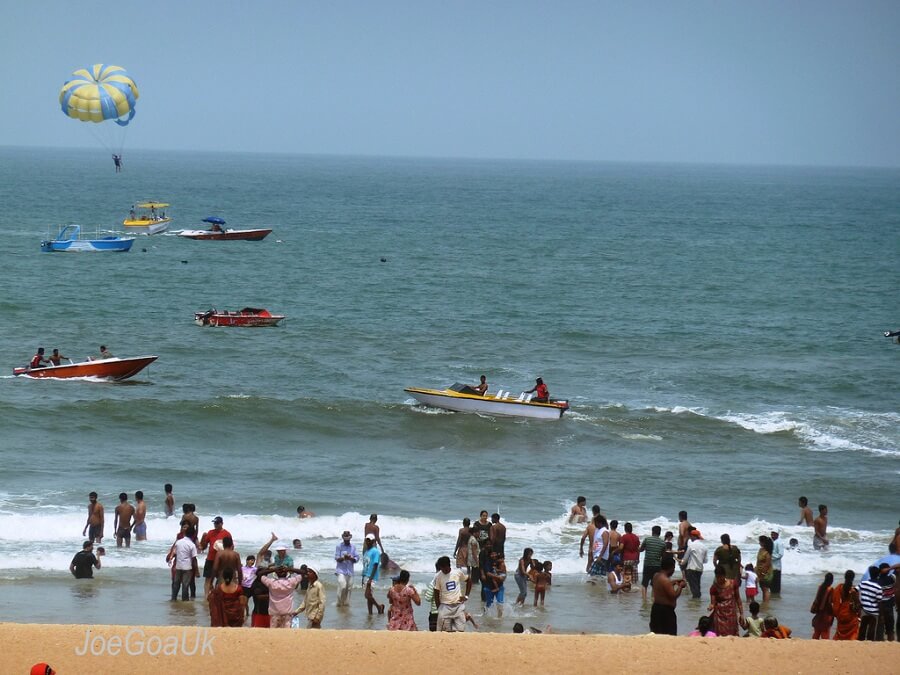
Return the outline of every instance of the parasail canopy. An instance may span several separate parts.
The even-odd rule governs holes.
[[[59,95],[59,102],[63,113],[69,117],[85,122],[99,123],[110,120],[121,126],[126,126],[135,115],[135,105],[139,95],[137,85],[122,67],[112,65],[96,64],[90,67],[76,70],[64,84]]]

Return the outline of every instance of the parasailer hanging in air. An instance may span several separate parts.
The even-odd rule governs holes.
[[[124,143],[124,130],[135,115],[135,105],[139,95],[137,85],[124,69],[114,65],[96,64],[90,67],[76,70],[64,84],[59,95],[59,102],[63,113],[70,118],[99,125],[105,132],[94,134],[112,154],[117,174],[122,170],[122,147]],[[121,133],[114,132],[121,129]]]

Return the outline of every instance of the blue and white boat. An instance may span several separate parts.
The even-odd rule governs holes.
[[[56,238],[42,241],[41,248],[42,252],[89,251],[115,251],[124,252],[129,251],[135,241],[134,237],[111,236],[91,238],[82,238],[80,225],[67,225],[61,228]]]

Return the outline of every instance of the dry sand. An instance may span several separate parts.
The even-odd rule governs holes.
[[[554,673],[662,673],[685,672],[745,673],[756,675],[763,673],[900,673],[900,643],[876,643],[648,636],[628,637],[609,635],[551,635],[398,633],[383,631],[286,630],[15,624],[0,624],[0,660],[3,673],[29,673],[31,666],[44,660],[63,675],[74,673],[274,673],[428,673]],[[115,649],[117,637],[122,643],[120,655],[80,656],[88,629],[96,651]],[[132,651],[163,649],[163,654],[124,654],[126,640]],[[165,651],[181,651],[183,641],[188,652],[196,648],[196,655],[165,655]],[[200,655],[205,637],[209,642],[205,655]]]

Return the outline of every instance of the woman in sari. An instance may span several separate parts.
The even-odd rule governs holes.
[[[710,589],[710,603],[708,607],[712,621],[713,629],[718,636],[739,636],[738,625],[743,615],[738,582],[727,577],[727,571],[724,565],[718,564],[715,569],[715,580]]]
[[[771,591],[771,586],[774,576],[774,570],[772,566],[772,554],[774,547],[773,539],[763,534],[759,539],[760,548],[757,554],[757,562],[755,568],[758,578],[759,585],[762,589],[762,600],[763,604],[767,603],[769,599]]]
[[[240,584],[236,582],[234,577],[235,571],[227,566],[222,573],[222,580],[211,592],[209,596],[209,608],[212,627],[243,627],[246,615],[247,599]]]
[[[816,596],[811,607],[811,611],[814,615],[812,621],[813,632],[812,639],[823,639],[828,640],[830,637],[830,630],[834,620],[832,596],[832,586],[834,579],[833,574],[829,572],[825,575],[824,580],[818,588]]]
[[[832,596],[832,610],[837,623],[833,640],[857,640],[860,622],[859,617],[860,604],[857,590],[853,586],[855,575],[854,570],[846,570],[844,582],[833,589]]]

